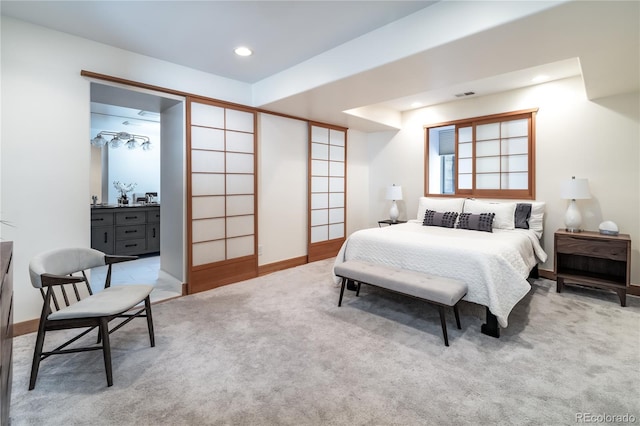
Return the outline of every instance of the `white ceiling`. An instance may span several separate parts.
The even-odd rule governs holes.
[[[508,1],[501,2],[477,1],[185,1],[4,1],[0,3],[2,14],[127,50],[251,84],[256,107],[368,131],[398,128],[400,111],[411,110],[414,100],[426,105],[455,101],[457,93],[472,91],[481,96],[531,85],[533,76],[546,73],[552,80],[581,74],[590,99],[639,90],[640,10],[638,2],[577,1],[542,2]],[[233,49],[240,44],[249,46],[256,53],[247,59],[234,56]]]

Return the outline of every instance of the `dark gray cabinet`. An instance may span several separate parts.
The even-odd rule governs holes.
[[[147,212],[146,237],[146,245],[148,250],[155,252],[160,252],[160,213],[159,209],[156,211],[151,211]]]
[[[115,240],[114,235],[114,217],[113,212],[100,210],[98,211],[92,211],[91,216],[91,247],[108,254],[114,254],[114,244]]]
[[[91,214],[91,247],[109,254],[124,255],[138,255],[160,252],[160,206],[133,206],[131,207],[93,208]]]

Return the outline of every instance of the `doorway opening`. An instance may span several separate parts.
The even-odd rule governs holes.
[[[91,120],[91,184],[92,245],[105,243],[100,249],[111,254],[125,254],[140,255],[140,259],[115,265],[121,270],[114,272],[114,278],[123,277],[115,285],[127,282],[141,282],[154,283],[153,301],[182,295],[182,289],[186,280],[185,217],[186,170],[185,99],[180,96],[112,83],[90,82]],[[94,232],[94,216],[107,218],[97,223],[101,228]],[[107,273],[98,268],[92,274]],[[133,222],[124,223],[125,218]]]

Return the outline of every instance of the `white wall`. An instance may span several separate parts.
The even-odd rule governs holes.
[[[259,114],[258,129],[258,242],[260,254],[258,260],[259,266],[307,255],[307,231],[308,209],[307,199],[308,153],[308,125],[306,121],[295,120],[269,114]]]
[[[346,235],[348,236],[356,230],[366,228],[378,223],[372,222],[369,205],[370,182],[370,173],[367,134],[356,130],[349,130],[347,134],[347,151],[346,155],[347,163],[346,167],[347,189]]]
[[[161,112],[161,128],[162,140],[160,158],[162,172],[160,185],[161,191],[160,196],[164,195],[164,200],[160,206],[161,213],[160,228],[161,235],[160,242],[161,270],[185,284],[187,275],[186,260],[186,233],[184,224],[186,215],[186,168],[185,105],[183,101]]]
[[[563,219],[568,201],[560,199],[559,186],[561,181],[574,176],[588,178],[593,199],[577,201],[583,215],[583,228],[595,231],[602,220],[612,220],[617,223],[622,233],[630,234],[632,241],[632,283],[640,284],[640,175],[640,124],[639,97],[637,93],[612,97],[593,102],[586,99],[581,78],[572,78],[500,94],[459,101],[408,112],[403,115],[403,129],[396,134],[388,133],[370,134],[368,139],[371,162],[371,220],[386,216],[389,206],[383,195],[385,186],[394,183],[403,185],[405,211],[401,213],[401,218],[414,218],[417,210],[417,201],[424,188],[424,143],[423,126],[458,119],[538,107],[536,133],[536,199],[546,202],[545,231],[542,245],[550,257],[541,268],[553,271],[553,233],[564,226]]]
[[[81,69],[247,105],[251,104],[251,90],[249,85],[139,55],[2,16],[1,27],[2,147],[1,170],[1,193],[2,219],[13,222],[14,227],[2,226],[2,239],[14,241],[15,322],[37,318],[42,303],[40,293],[31,288],[28,276],[28,260],[39,252],[61,246],[90,246],[90,219],[87,204],[90,199],[90,145],[87,138],[90,133],[90,81],[80,75]]]

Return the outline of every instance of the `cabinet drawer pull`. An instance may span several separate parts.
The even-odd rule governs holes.
[[[125,233],[137,233],[137,230],[126,230]]]
[[[108,241],[108,233],[106,232],[104,232],[104,243],[106,244]]]
[[[92,218],[91,221],[102,221],[105,219],[101,217],[102,218]]]
[[[126,247],[137,247],[137,244],[128,244],[126,245],[124,246]]]
[[[153,238],[156,238],[156,229],[155,226],[152,230]]]
[[[137,216],[125,216],[125,219],[136,219],[139,217]]]

